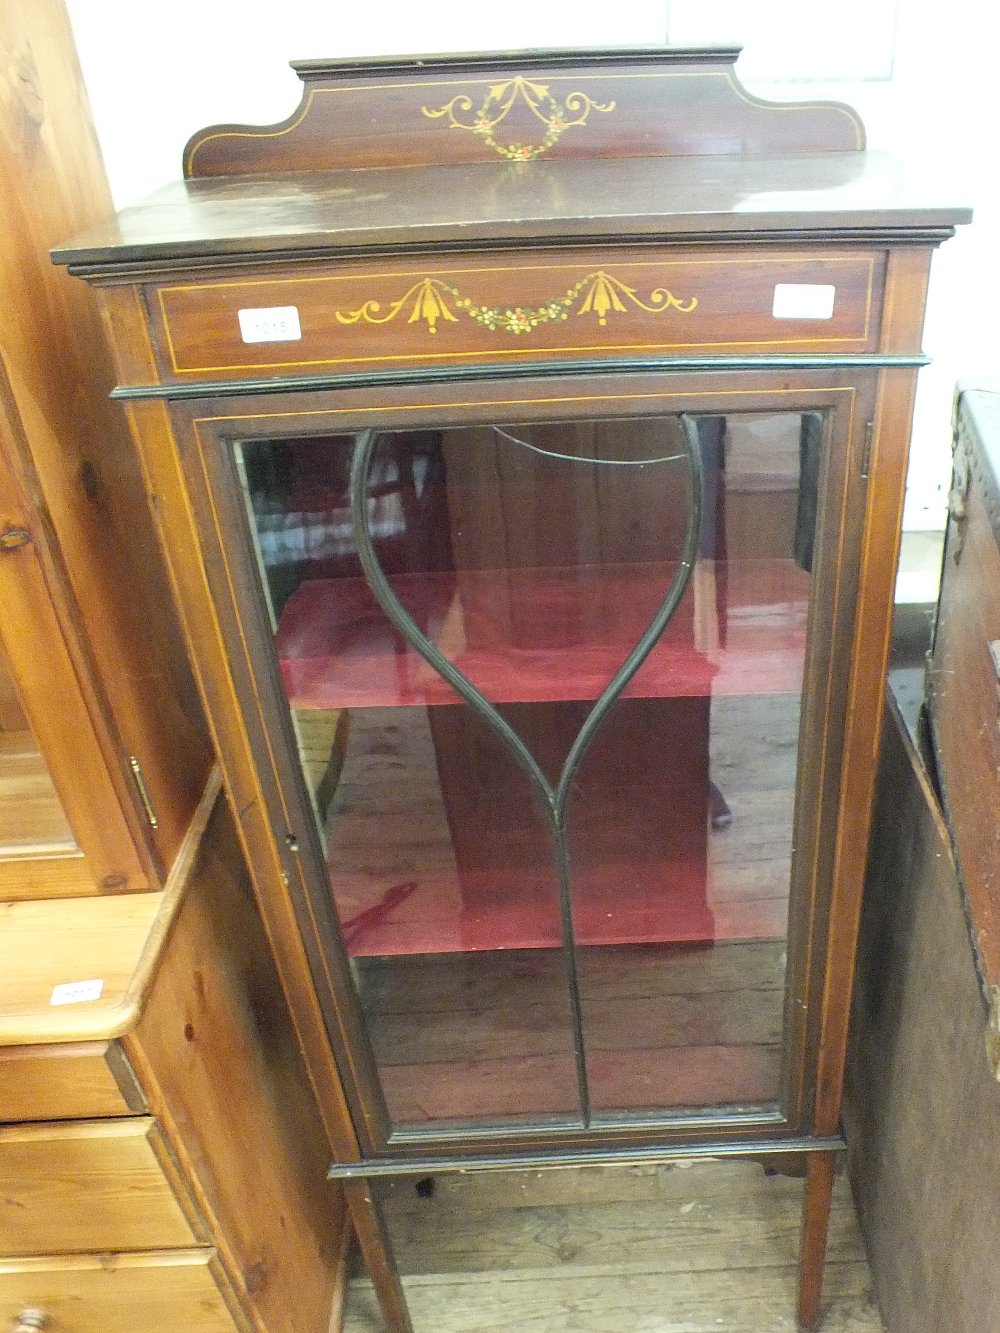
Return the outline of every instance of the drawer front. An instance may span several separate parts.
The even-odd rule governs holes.
[[[121,1121],[93,1121],[0,1128],[0,1256],[187,1247],[204,1239],[188,1219],[194,1214],[175,1175],[156,1123],[148,1117]]]
[[[33,1309],[45,1316],[44,1333],[110,1333],[117,1329],[135,1333],[233,1333],[242,1326],[233,1320],[213,1275],[212,1251],[198,1250],[172,1253],[83,1255],[0,1261],[0,1326],[5,1333],[18,1327],[19,1315]]]
[[[162,286],[148,293],[162,370],[167,379],[223,379],[276,371],[289,375],[559,358],[701,354],[858,353],[876,349],[885,255],[871,252],[745,256],[646,251],[619,253],[596,250],[557,258],[511,256],[502,263],[394,261],[377,268],[347,264],[259,279]]]
[[[147,1110],[141,1090],[117,1043],[113,1042],[88,1043],[0,1049],[0,1123],[123,1116]]]

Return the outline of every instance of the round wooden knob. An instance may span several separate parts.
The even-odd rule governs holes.
[[[23,1310],[19,1315],[12,1329],[12,1333],[36,1333],[40,1330],[44,1330],[48,1324],[48,1315],[40,1309],[33,1308]]]
[[[31,534],[28,530],[18,527],[9,527],[0,532],[0,553],[16,550],[31,542]]]

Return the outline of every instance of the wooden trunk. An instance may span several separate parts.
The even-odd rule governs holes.
[[[1000,1197],[991,1165],[1000,1153],[1000,1090],[988,1062],[989,1016],[968,925],[968,909],[947,828],[925,764],[893,706],[886,716],[865,903],[861,927],[845,1108],[850,1170],[879,1305],[890,1333],[994,1333],[1000,1308],[1000,1271],[994,1259],[1000,1224]]]
[[[928,675],[928,706],[945,815],[954,841],[959,871],[969,902],[976,962],[987,986],[995,996],[1000,985],[1000,633],[1000,393],[995,389],[967,389],[957,400],[954,469],[938,619]],[[993,1058],[1000,1077],[1000,1047]]]

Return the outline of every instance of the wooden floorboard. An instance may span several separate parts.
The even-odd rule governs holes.
[[[400,956],[360,963],[374,1048],[393,1118],[405,1123],[476,1116],[571,1115],[577,1106],[576,1075],[563,963],[555,951],[527,950],[462,955]],[[593,1106],[600,1111],[701,1105],[764,1104],[778,1099],[784,972],[782,941],[750,941],[731,945],[590,948],[580,952],[580,971],[585,1045]]]
[[[388,1187],[384,1203],[417,1333],[692,1333],[791,1333],[793,1329],[802,1182],[766,1174],[753,1162],[676,1163],[666,1167],[508,1173],[438,1178],[432,1197],[420,1198],[411,1182]],[[846,1182],[842,1177],[836,1184],[829,1245],[821,1333],[875,1333],[883,1328],[870,1297],[868,1269]],[[382,1328],[370,1285],[360,1274],[349,1285],[345,1333],[374,1333]]]

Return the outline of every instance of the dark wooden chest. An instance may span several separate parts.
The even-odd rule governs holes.
[[[939,615],[928,675],[929,708],[943,801],[964,885],[981,979],[995,997],[1000,980],[1000,387],[968,389],[959,395],[956,412],[954,468]]]

